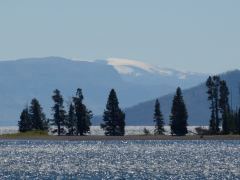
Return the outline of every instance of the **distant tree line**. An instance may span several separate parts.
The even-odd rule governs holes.
[[[30,107],[26,106],[21,114],[19,124],[18,122],[20,132],[24,132],[34,130],[48,130],[50,126],[54,127],[51,133],[57,133],[57,135],[67,135],[71,136],[76,135],[85,135],[90,132],[91,120],[93,116],[92,111],[88,110],[86,106],[83,102],[84,97],[81,89],[77,89],[76,94],[72,99],[69,104],[68,111],[65,110],[63,97],[58,89],[53,91],[52,99],[53,101],[52,112],[53,118],[47,120],[45,115],[42,110],[40,104],[37,99],[33,99]],[[103,122],[100,127],[105,131],[105,136],[121,136],[125,135],[125,114],[119,106],[119,103],[116,92],[113,88],[110,92],[104,112],[103,117]],[[187,110],[183,98],[182,93],[180,88],[178,88],[174,97],[173,102],[172,109],[170,117],[171,134],[182,135],[187,134],[187,117],[188,119]],[[164,126],[164,120],[162,112],[161,112],[159,100],[156,100],[154,114],[155,129],[154,134],[157,135],[163,135],[165,131]]]
[[[230,93],[226,81],[221,79],[219,76],[211,76],[207,79],[206,84],[207,88],[208,100],[210,104],[209,108],[211,112],[209,123],[209,128],[208,133],[213,135],[220,134],[240,134],[240,107],[235,110],[232,109],[229,104],[229,97]],[[182,92],[180,88],[178,87],[175,95],[173,99],[172,104],[170,119],[170,127],[172,135],[186,135],[188,132],[187,128],[188,122],[187,124],[188,114],[187,109],[183,99]],[[155,127],[155,134],[163,134],[165,130],[164,129],[164,122],[162,113],[160,109],[160,105],[159,100],[156,100],[155,105],[154,117]]]
[[[68,111],[65,110],[63,97],[58,89],[54,90],[52,97],[53,102],[52,111],[53,118],[47,120],[37,99],[34,98],[31,102],[30,107],[26,106],[23,110],[20,116],[20,120],[18,123],[20,132],[24,132],[34,130],[48,130],[51,124],[51,127],[55,127],[52,132],[61,135],[85,135],[90,133],[91,120],[93,116],[92,111],[89,110],[83,102],[84,97],[83,96],[82,91],[79,87],[76,92],[75,96],[73,96],[68,106]],[[211,112],[211,116],[209,122],[209,134],[240,134],[240,107],[236,110],[231,109],[229,102],[229,90],[226,81],[221,80],[219,76],[210,76],[206,81],[208,100],[210,104],[209,108]],[[115,91],[113,88],[109,94],[106,106],[103,115],[103,122],[100,127],[104,130],[106,136],[121,136],[125,135],[125,114],[119,106],[119,102]],[[170,123],[171,134],[180,136],[185,135],[188,133],[187,125],[188,113],[183,97],[182,92],[180,87],[178,87],[173,98],[171,112],[169,117]],[[165,131],[164,126],[165,124],[159,100],[157,98],[154,108],[153,120],[155,124],[154,135],[163,135]]]
[[[20,120],[18,123],[20,133],[33,130],[49,130],[50,125],[53,127],[55,127],[52,132],[60,136],[61,135],[85,135],[90,132],[91,120],[93,116],[92,111],[89,110],[83,102],[84,97],[80,88],[76,90],[76,95],[72,99],[66,112],[64,105],[64,101],[63,97],[58,89],[53,91],[52,99],[54,103],[52,108],[52,112],[53,118],[47,120],[45,115],[42,110],[39,102],[35,97],[32,101],[30,107],[26,106],[23,110],[20,116]],[[116,93],[114,89],[112,89],[109,95],[105,111],[103,117],[103,122],[100,127],[105,131],[105,135],[110,136],[123,136],[125,133],[125,115],[123,111],[119,108],[119,104],[118,99]]]

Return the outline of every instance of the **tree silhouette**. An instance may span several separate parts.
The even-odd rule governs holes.
[[[125,115],[121,109],[119,108],[119,104],[118,99],[116,93],[114,89],[113,88],[110,92],[107,103],[106,108],[104,112],[103,119],[104,123],[101,124],[101,128],[104,129],[106,137],[107,136],[123,136],[125,133]]]
[[[69,108],[68,114],[66,120],[65,124],[68,130],[68,135],[74,135],[75,132],[76,134],[76,117],[74,107],[72,103],[70,103]]]
[[[58,136],[61,135],[62,129],[63,128],[66,116],[65,113],[66,115],[65,109],[64,111],[63,101],[64,101],[62,96],[59,90],[57,89],[55,90],[54,90],[52,98],[54,102],[54,106],[52,108],[53,114],[52,125],[58,126],[57,127],[57,132]]]
[[[176,91],[176,94],[173,99],[171,113],[170,118],[171,134],[182,135],[186,135],[188,132],[187,127],[187,123],[188,115],[186,107],[183,99],[182,92],[180,87],[178,87]]]
[[[165,130],[164,129],[164,122],[162,113],[160,109],[160,104],[158,98],[155,103],[154,117],[155,127],[154,133],[157,135],[163,134]]]
[[[32,98],[31,104],[29,108],[29,116],[31,120],[32,124],[32,129],[35,130],[47,130],[48,128],[48,120],[47,122],[46,117],[42,110],[42,108],[39,102],[35,97],[33,100]]]
[[[75,98],[74,96],[73,98],[74,106],[76,118],[76,134],[79,135],[85,135],[85,134],[90,132],[91,120],[92,116],[92,112],[88,110],[86,106],[83,104],[83,100],[84,98],[82,92],[83,91],[79,88],[78,87]]]
[[[229,118],[230,113],[229,98],[228,99],[229,94],[229,90],[225,81],[220,81],[220,96],[219,103],[220,111],[222,115],[222,130],[224,134],[229,134],[230,132],[229,126],[229,122],[230,116]]]
[[[19,130],[20,132],[24,132],[32,130],[32,122],[29,115],[28,106],[26,106],[21,113],[20,117],[20,121],[18,122]]]

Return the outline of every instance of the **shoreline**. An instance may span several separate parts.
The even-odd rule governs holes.
[[[61,141],[118,141],[147,140],[240,140],[240,135],[206,135],[201,138],[201,136],[199,135],[175,136],[163,135],[156,136],[152,135],[136,135],[116,136],[106,136],[98,135],[78,136],[57,136],[53,135],[45,136],[29,136],[23,137],[25,136],[13,137],[5,135],[0,135],[0,140],[32,140]]]

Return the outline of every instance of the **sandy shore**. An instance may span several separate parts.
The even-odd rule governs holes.
[[[166,135],[158,136],[149,135],[149,136],[141,135],[137,135],[117,136],[108,136],[94,135],[90,135],[88,136],[44,136],[24,137],[14,137],[0,136],[0,140],[51,140],[70,141],[97,141],[116,140],[120,141],[137,140],[240,140],[240,135],[220,135],[206,136],[200,137],[199,135],[179,136],[170,136]]]

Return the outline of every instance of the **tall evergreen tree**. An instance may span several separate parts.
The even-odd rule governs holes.
[[[182,92],[180,87],[178,87],[176,91],[176,95],[174,96],[172,106],[170,118],[171,134],[182,135],[186,135],[188,132],[187,127],[187,123],[188,115],[186,107],[183,99]]]
[[[29,114],[32,124],[32,129],[35,130],[47,130],[48,128],[48,120],[47,122],[46,117],[42,110],[42,108],[39,102],[35,97],[33,100],[32,98],[31,104],[29,110]]]
[[[64,127],[64,123],[66,115],[65,115],[66,113],[64,109],[63,103],[64,101],[62,96],[59,90],[57,89],[55,90],[54,90],[52,98],[54,102],[54,106],[52,108],[53,114],[52,125],[58,126],[57,127],[57,134],[60,135],[61,135],[62,127],[63,125]]]
[[[216,133],[216,124],[215,111],[214,96],[213,97],[214,91],[213,93],[214,84],[211,76],[209,76],[209,78],[207,80],[206,85],[208,89],[207,92],[208,96],[208,100],[209,100],[211,105],[210,105],[209,109],[210,107],[211,112],[211,116],[209,125],[209,129],[212,133]]]
[[[220,81],[220,96],[219,103],[220,111],[222,115],[222,130],[224,134],[229,134],[230,132],[229,126],[230,112],[229,100],[228,95],[229,97],[229,91],[226,83],[223,79],[223,81]]]
[[[73,97],[74,106],[76,118],[76,134],[79,135],[85,135],[85,134],[90,132],[91,120],[92,116],[92,112],[88,110],[86,106],[83,104],[83,100],[84,98],[82,92],[82,90],[78,88],[75,97]]]
[[[214,104],[215,109],[215,113],[216,125],[216,132],[218,133],[220,130],[219,126],[220,124],[220,119],[219,114],[220,110],[219,105],[219,93],[220,81],[220,77],[218,76],[213,76],[213,78],[212,78],[214,83],[213,90],[213,95],[215,106]]]
[[[72,103],[70,103],[69,108],[68,114],[66,120],[65,124],[68,130],[68,135],[74,135],[74,134],[76,130],[76,119],[74,107]]]
[[[21,113],[20,117],[20,121],[18,122],[19,130],[20,132],[24,132],[32,130],[32,123],[29,115],[28,106],[26,108],[25,107]]]
[[[154,129],[155,134],[159,135],[164,133],[165,129],[164,131],[164,122],[162,113],[160,109],[160,104],[158,98],[155,103],[154,117],[155,127],[155,131]]]
[[[215,76],[211,77],[211,75],[207,80],[206,85],[208,89],[207,93],[208,95],[208,100],[210,101],[211,105],[210,104],[211,115],[209,127],[209,130],[214,134],[218,133],[220,130],[219,126],[221,121],[220,114],[220,103],[223,103],[223,101],[227,100],[225,99],[220,100],[220,87],[221,81],[219,76]],[[222,89],[225,90],[227,89]]]
[[[104,123],[101,124],[101,128],[105,131],[105,135],[108,136],[123,136],[125,133],[125,115],[123,111],[119,108],[119,104],[118,99],[116,93],[114,89],[112,89],[109,95],[105,111],[104,112],[103,119]]]

